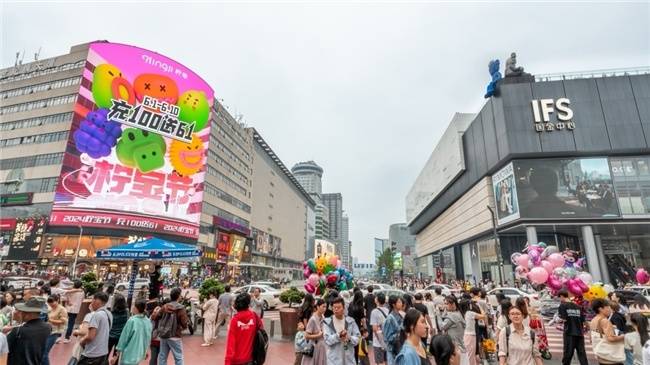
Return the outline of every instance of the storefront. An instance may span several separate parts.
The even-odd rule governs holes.
[[[503,264],[504,281],[514,279],[510,257],[515,252],[521,252],[527,243],[543,242],[579,252],[595,279],[607,282],[632,281],[635,267],[650,266],[650,111],[638,105],[650,105],[650,75],[623,76],[525,83],[501,84],[501,96],[489,98],[480,112],[472,116],[471,121],[462,127],[462,136],[459,140],[462,163],[447,172],[448,179],[429,186],[420,177],[409,195],[426,199],[411,205],[413,217],[409,224],[411,232],[416,234],[418,258],[432,260],[432,275],[440,271],[447,277],[475,281],[486,279],[499,280],[499,262]],[[432,169],[419,174],[424,177],[436,171]],[[499,249],[495,240],[495,231],[499,238]],[[439,145],[451,143],[443,139]]]

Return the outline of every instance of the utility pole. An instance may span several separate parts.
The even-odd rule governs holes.
[[[503,268],[502,255],[500,246],[500,242],[497,229],[497,225],[496,216],[494,211],[488,204],[487,208],[490,213],[492,218],[493,234],[495,242],[495,247],[497,258],[498,267],[499,281],[499,285],[502,286],[503,284],[503,275],[504,277]]]

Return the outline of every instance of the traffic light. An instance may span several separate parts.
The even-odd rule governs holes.
[[[394,253],[397,251],[397,243],[395,241],[391,241],[391,252]]]

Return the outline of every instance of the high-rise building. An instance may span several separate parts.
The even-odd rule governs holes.
[[[330,239],[330,229],[329,210],[326,206],[321,203],[317,203],[315,209],[315,239]]]
[[[341,193],[324,193],[322,197],[323,204],[329,209],[329,238],[333,241],[337,243],[337,253],[341,253],[341,247],[343,240],[343,201]]]
[[[315,203],[303,187],[286,167],[257,130],[249,127],[248,131],[252,134],[254,143],[253,194],[252,224],[254,236],[264,235],[272,238],[273,244],[270,252],[259,252],[259,248],[253,251],[253,263],[282,267],[301,268],[301,263],[305,260],[309,242],[315,238],[310,236],[308,224],[310,214],[315,208]]]
[[[389,228],[389,241],[391,245],[395,242],[396,250],[402,254],[403,268],[405,274],[415,274],[415,256],[416,258],[415,249],[415,236],[409,233],[407,224],[402,223],[391,224]]]
[[[342,262],[347,268],[351,268],[351,263],[349,233],[349,217],[345,213],[342,218],[341,250],[340,254],[340,258]]]
[[[300,184],[304,187],[307,192],[311,194],[315,194],[319,196],[322,194],[322,181],[323,169],[313,161],[307,161],[305,162],[300,162],[294,165],[291,170],[292,173]]]
[[[385,250],[386,249],[390,247],[388,240],[389,239],[374,238],[375,263],[381,255]]]

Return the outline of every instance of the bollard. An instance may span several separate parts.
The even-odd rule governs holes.
[[[269,337],[272,338],[274,337],[275,323],[277,321],[271,320],[270,322],[270,326]]]

